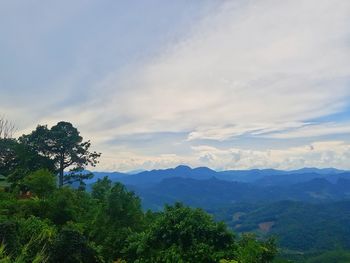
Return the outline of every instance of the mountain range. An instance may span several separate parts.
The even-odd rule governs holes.
[[[214,216],[217,220],[224,221],[237,233],[254,232],[259,236],[273,236],[277,238],[282,254],[294,261],[303,261],[303,257],[331,248],[339,248],[350,249],[350,212],[350,171],[340,170],[332,168],[323,169],[311,168],[306,168],[290,171],[266,169],[215,171],[206,167],[192,168],[182,165],[175,168],[129,173],[111,172],[113,173],[95,172],[95,177],[89,181],[87,186],[90,190],[93,183],[107,175],[113,182],[121,182],[130,190],[134,191],[141,199],[143,208],[158,211],[163,209],[164,205],[180,202],[193,207],[201,207]]]
[[[350,177],[350,172],[348,171],[331,168],[320,169],[316,168],[306,168],[288,171],[271,169],[234,170],[220,171],[216,171],[206,167],[190,168],[189,166],[181,165],[175,168],[163,169],[128,173],[114,172],[94,172],[94,178],[86,182],[88,183],[92,183],[106,176],[110,178],[113,181],[121,182],[127,185],[147,186],[159,183],[164,179],[175,178],[187,178],[199,180],[206,180],[214,177],[220,180],[253,183],[258,183],[270,185],[289,183],[296,183],[310,180],[316,178],[325,178],[334,182],[341,177]]]
[[[215,171],[206,167],[192,168],[182,165],[175,168],[160,170],[144,171],[134,174],[130,174],[115,172],[109,173],[99,172],[95,172],[95,177],[88,182],[88,189],[91,188],[91,184],[97,180],[107,176],[114,182],[120,182],[124,184],[131,190],[141,197],[144,209],[160,210],[166,203],[170,204],[179,201],[192,206],[207,208],[242,202],[256,203],[267,202],[273,202],[283,200],[302,201],[314,203],[320,202],[341,200],[350,198],[350,172],[331,168],[326,169],[308,168],[291,171],[286,171],[270,169],[260,170],[256,169],[252,170],[243,170]]]

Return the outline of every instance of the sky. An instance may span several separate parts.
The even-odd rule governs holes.
[[[0,114],[17,125],[17,135],[31,132],[39,124],[53,125],[62,120],[72,122],[86,139],[92,140],[92,149],[103,153],[99,165],[94,169],[102,171],[126,171],[142,169],[159,169],[185,164],[195,167],[206,166],[218,170],[263,168],[290,169],[309,167],[350,169],[350,1],[346,0],[148,0],[80,0],[40,1],[0,0]]]

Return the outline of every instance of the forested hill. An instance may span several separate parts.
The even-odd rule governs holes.
[[[327,203],[311,204],[310,203],[290,201],[281,201],[272,203],[260,204],[235,204],[224,207],[213,207],[207,211],[214,214],[218,220],[224,220],[233,229],[238,232],[256,232],[263,236],[273,235],[278,237],[279,244],[283,248],[300,253],[320,251],[339,248],[350,249],[350,200]]]

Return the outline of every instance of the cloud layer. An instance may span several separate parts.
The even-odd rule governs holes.
[[[49,102],[42,105],[24,104],[20,108],[0,105],[0,110],[23,123],[23,131],[33,128],[29,122],[52,123],[65,118],[77,124],[85,136],[90,138],[96,143],[99,150],[106,153],[100,169],[125,170],[139,168],[156,168],[184,163],[195,165],[207,165],[219,169],[228,168],[273,167],[286,169],[309,166],[349,168],[350,117],[321,121],[322,117],[348,113],[350,93],[350,2],[342,0],[291,0],[283,1],[273,0],[253,1],[223,1],[220,5],[215,1],[207,1],[189,6],[181,1],[173,7],[175,14],[164,4],[158,3],[158,9],[152,18],[126,6],[130,16],[138,15],[140,21],[149,21],[145,28],[130,28],[119,46],[112,33],[121,33],[113,22],[122,21],[119,16],[109,18],[114,27],[108,27],[106,23],[97,24],[95,30],[102,39],[111,39],[113,44],[102,50],[95,49],[93,38],[85,34],[85,43],[79,43],[79,31],[75,43],[86,47],[85,52],[78,52],[74,68],[68,73],[64,72],[49,89],[55,89],[58,84],[65,83],[64,96],[54,103],[48,93]],[[162,12],[175,17],[180,14],[177,24],[166,22],[152,30],[159,20],[167,18]],[[122,55],[116,51],[123,47],[127,55],[123,64],[112,63]],[[102,63],[102,69],[93,66],[100,54],[109,54],[101,57],[111,62]],[[187,7],[197,11],[193,16],[183,12]],[[124,45],[129,42],[135,48],[125,49]],[[23,121],[24,111],[31,115]],[[241,143],[250,139],[252,143],[246,143],[240,148]],[[260,144],[271,145],[261,149]],[[152,148],[147,140],[153,140]]]

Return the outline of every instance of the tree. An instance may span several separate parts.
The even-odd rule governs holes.
[[[89,178],[91,176],[81,172],[86,166],[90,165],[95,166],[98,162],[97,160],[101,154],[96,152],[90,152],[89,149],[91,145],[90,141],[83,142],[83,138],[81,137],[79,132],[71,123],[62,121],[49,129],[45,126],[39,125],[31,134],[22,136],[19,141],[29,146],[41,155],[49,158],[54,161],[59,177],[59,187],[61,187],[67,183],[71,183],[74,181],[81,181],[85,178]],[[70,168],[70,172],[65,178],[65,169]]]
[[[92,189],[91,196],[96,199],[102,202],[103,201],[105,201],[112,187],[112,181],[106,176],[102,179],[98,179],[98,181],[97,182],[93,184]]]
[[[47,212],[45,217],[50,219],[55,225],[63,226],[65,224],[69,221],[73,222],[77,220],[80,211],[80,207],[78,203],[78,200],[76,191],[66,187],[57,190],[51,195],[48,201],[48,205]]]
[[[253,263],[266,263],[271,262],[275,257],[277,253],[276,244],[274,238],[270,238],[265,241],[257,241],[255,234],[247,233],[249,234],[243,234],[241,238],[238,243],[238,248],[236,253],[238,262]]]
[[[0,138],[4,139],[8,139],[12,138],[13,135],[16,129],[15,125],[11,122],[3,117],[0,117]]]
[[[95,248],[90,244],[85,236],[76,228],[71,223],[71,225],[63,227],[60,232],[57,236],[54,242],[53,248],[51,254],[51,262],[61,262],[72,263],[79,262],[94,263],[103,262]]]
[[[27,188],[35,194],[42,198],[48,197],[55,189],[56,187],[55,177],[53,176],[51,172],[45,169],[40,169],[30,174],[24,178],[23,183]]]
[[[0,174],[4,175],[8,175],[12,170],[16,168],[17,164],[16,156],[16,152],[17,144],[15,140],[9,139],[0,138]]]
[[[233,259],[235,248],[235,241],[233,233],[228,230],[225,224],[215,222],[211,216],[200,209],[193,209],[178,203],[173,206],[166,206],[164,212],[160,214],[147,230],[130,238],[128,247],[125,251],[126,259],[132,262],[139,260],[139,262],[206,262],[210,263],[219,262],[220,259]]]
[[[94,188],[94,196],[98,201],[99,210],[96,217],[93,220],[91,227],[90,238],[102,246],[102,252],[105,258],[111,261],[122,258],[122,250],[126,243],[126,239],[135,232],[143,230],[144,216],[141,207],[141,201],[134,193],[127,190],[124,185],[117,183],[112,187],[110,189],[108,179],[104,179],[95,184],[98,186]]]
[[[53,162],[50,159],[40,155],[35,151],[29,147],[25,145],[20,143],[14,139],[0,139],[0,174],[6,176],[10,182],[11,182],[15,185],[19,184],[24,177],[30,173],[42,168],[47,169],[53,172],[55,170]]]

